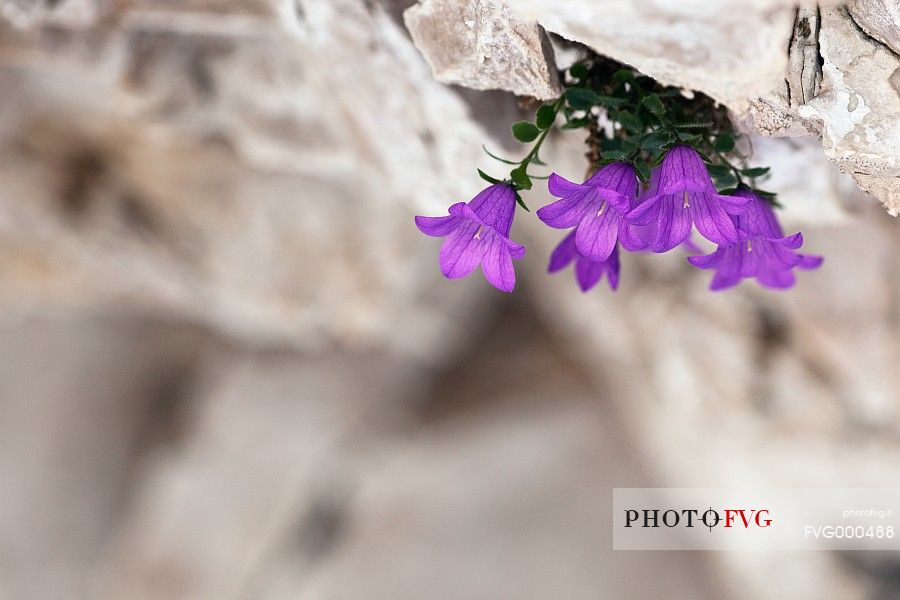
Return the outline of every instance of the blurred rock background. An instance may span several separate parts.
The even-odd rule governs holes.
[[[347,0],[249,1],[7,0],[0,7],[0,541],[0,598],[198,599],[301,598],[895,598],[899,588],[897,555],[612,553],[609,526],[613,486],[896,486],[899,470],[900,309],[897,225],[877,201],[894,211],[897,174],[896,5],[890,1],[796,8],[788,2],[729,3],[610,1],[602,20],[588,2],[525,2],[425,2],[401,16],[412,2]],[[728,294],[707,293],[708,275],[689,269],[682,257],[626,257],[621,291],[578,294],[569,273],[544,276],[545,258],[558,237],[522,213],[513,232],[530,247],[513,298],[498,294],[477,278],[447,283],[436,270],[437,242],[417,234],[411,216],[439,212],[478,189],[475,167],[492,168],[479,144],[514,151],[505,132],[520,110],[512,94],[443,85],[441,80],[545,96],[557,90],[549,40],[543,27],[628,62],[667,82],[701,89],[727,104],[748,131],[802,137],[754,139],[759,161],[773,166],[788,229],[803,228],[809,251],[827,256],[823,270],[803,274],[795,291],[777,295],[746,284]],[[563,174],[575,179],[585,171],[578,133],[555,136],[548,156]],[[646,15],[645,44],[626,43],[635,14]],[[539,190],[526,199],[534,207],[548,200]]]

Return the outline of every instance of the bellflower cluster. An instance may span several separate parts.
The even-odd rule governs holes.
[[[759,189],[757,183],[770,169],[747,166],[749,144],[739,145],[726,110],[701,94],[687,95],[604,58],[591,54],[562,73],[566,89],[560,98],[537,108],[534,120],[515,123],[511,130],[516,140],[533,145],[521,160],[508,160],[485,151],[493,158],[512,167],[507,178],[500,180],[478,171],[490,184],[471,200],[451,205],[446,216],[414,218],[418,229],[428,236],[444,238],[439,255],[440,270],[447,279],[465,278],[480,266],[486,280],[500,291],[512,292],[516,282],[514,261],[524,259],[526,248],[509,237],[517,204],[528,210],[519,192],[532,189],[534,179],[547,179],[547,189],[556,199],[537,211],[537,217],[550,228],[568,231],[551,254],[547,271],[554,273],[573,263],[576,283],[586,293],[606,276],[611,291],[619,288],[622,252],[666,253],[680,247],[693,267],[713,271],[711,290],[726,290],[749,278],[770,289],[787,289],[796,283],[796,271],[817,269],[824,259],[798,252],[804,241],[801,233],[785,236],[774,210],[776,195]],[[562,129],[586,129],[590,163],[597,168],[582,184],[553,173],[546,177],[531,173],[534,166],[546,166],[539,156],[542,144],[561,117],[565,119]],[[695,241],[717,248],[707,255]]]
[[[801,233],[785,236],[776,216],[769,203],[748,189],[742,188],[734,195],[749,201],[745,212],[733,218],[740,240],[734,244],[719,245],[716,251],[706,256],[693,256],[688,259],[691,264],[702,269],[715,269],[710,289],[721,290],[736,286],[743,278],[754,278],[763,286],[775,289],[785,289],[793,286],[795,282],[794,268],[805,270],[817,269],[822,263],[823,257],[794,252],[803,245],[803,237]]]

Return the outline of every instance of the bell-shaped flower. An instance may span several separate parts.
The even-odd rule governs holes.
[[[803,245],[803,237],[800,232],[786,237],[769,203],[749,189],[743,188],[734,194],[748,201],[746,212],[733,218],[740,239],[737,243],[719,246],[714,253],[704,256],[695,256],[688,258],[689,262],[698,268],[716,270],[709,289],[720,290],[736,286],[743,278],[754,278],[763,286],[775,289],[791,288],[795,283],[794,268],[805,270],[818,268],[824,262],[821,256],[805,255],[795,251]]]
[[[551,255],[548,271],[554,273],[564,268],[575,260],[575,275],[577,283],[583,292],[587,292],[595,286],[606,273],[609,285],[614,292],[617,288],[619,281],[620,265],[618,247],[615,247],[607,259],[603,261],[594,261],[584,255],[578,250],[576,240],[577,231],[573,231],[561,241]]]
[[[498,183],[485,188],[468,203],[458,203],[449,207],[449,216],[437,217],[416,216],[415,222],[420,231],[431,237],[446,237],[440,250],[439,262],[442,274],[449,279],[465,278],[480,265],[487,281],[501,291],[511,292],[515,285],[515,272],[512,261],[524,258],[526,248],[508,238],[516,207],[516,192],[509,184]]]
[[[693,225],[705,239],[718,244],[731,244],[738,241],[738,235],[730,215],[740,214],[746,207],[746,200],[732,196],[723,196],[718,193],[700,155],[692,147],[681,145],[670,149],[659,168],[657,182],[651,182],[652,194],[628,213],[628,220],[635,225],[656,225],[649,249],[657,253],[669,251],[688,239]]]
[[[630,223],[624,217],[636,205],[638,182],[633,165],[621,162],[614,162],[603,167],[581,185],[571,182],[556,174],[552,174],[548,182],[549,192],[560,199],[538,210],[537,215],[543,222],[553,228],[564,229],[575,227],[575,244],[580,254],[595,262],[602,263],[610,257],[619,242],[628,251],[637,251],[647,248],[646,243],[636,236]]]

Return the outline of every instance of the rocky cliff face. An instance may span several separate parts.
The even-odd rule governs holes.
[[[439,53],[441,66],[435,68],[435,76],[442,81],[483,88],[497,88],[544,97],[556,82],[542,75],[547,69],[528,69],[529,83],[513,85],[480,64],[490,64],[490,55],[513,55],[521,49],[505,51],[503,38],[497,39],[489,52],[474,47],[475,41],[492,35],[488,30],[519,27],[522,19],[632,66],[666,84],[702,91],[731,108],[737,121],[751,132],[777,136],[821,134],[826,156],[896,216],[900,210],[900,149],[898,75],[896,1],[854,2],[847,6],[803,4],[778,0],[707,2],[670,2],[619,0],[601,3],[575,0],[553,3],[528,0],[507,0],[509,11],[498,1],[424,0],[407,12],[407,23],[418,46],[428,58]],[[530,43],[535,50],[521,62],[527,64],[553,61],[537,42]],[[464,7],[479,14],[474,20],[461,17]],[[431,35],[427,32],[452,31],[452,36]]]

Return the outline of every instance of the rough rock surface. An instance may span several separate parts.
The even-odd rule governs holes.
[[[793,16],[792,4],[779,0],[771,0],[749,3],[739,0],[711,3],[698,0],[683,2],[613,0],[601,3],[584,0],[570,0],[550,3],[537,0],[506,0],[514,15],[539,23],[549,31],[585,44],[600,53],[632,65],[666,83],[704,91],[725,104],[744,105],[747,99],[772,89],[783,80],[786,62],[783,50],[788,44]],[[456,22],[469,3],[458,0],[441,0],[443,22],[440,31],[459,29]],[[433,41],[426,46],[419,41],[426,36],[417,22],[409,22],[418,47],[430,58],[438,47],[441,53],[466,44],[455,40],[449,48]],[[479,86],[509,88],[481,79]],[[427,0],[422,6],[432,5],[435,0]],[[420,6],[410,9],[409,13],[422,10]],[[495,12],[493,16],[502,18],[503,13]]]
[[[530,96],[545,100],[557,98],[561,93],[551,46],[542,28],[532,22],[521,20],[511,14],[507,5],[501,0],[480,0],[462,3],[451,0],[429,0],[408,9],[403,16],[414,41],[430,64],[436,79],[445,83],[457,84],[476,89],[504,89],[519,95]]]
[[[514,16],[533,20],[548,30],[631,65],[665,83],[703,91],[731,108],[741,129],[775,136],[822,135],[827,156],[846,172],[852,174],[860,187],[880,200],[893,216],[899,212],[898,185],[900,150],[898,79],[898,3],[891,0],[851,3],[848,8],[805,3],[796,9],[794,3],[777,0],[710,2],[670,2],[619,0],[600,4],[583,0],[548,3],[535,0],[507,0]],[[468,3],[457,0],[441,0],[440,27],[430,20],[428,32],[414,20],[408,23],[418,46],[431,61],[454,62],[447,54],[474,42],[478,34],[459,25],[459,13]],[[473,87],[511,89],[507,83],[485,71],[476,75]],[[428,34],[437,30],[455,30],[451,45]],[[497,9],[493,28],[502,29],[505,13]],[[409,15],[433,4],[431,0],[409,10]],[[460,30],[470,36],[468,41],[459,37]]]
[[[823,83],[819,94],[797,110],[802,117],[822,122],[822,134],[826,155],[846,172],[853,174],[860,186],[877,197],[894,217],[900,213],[900,196],[896,193],[900,172],[900,57],[892,49],[865,33],[845,8],[823,9],[820,39],[820,52],[823,58]]]
[[[895,52],[900,53],[900,2],[896,0],[850,0],[846,5],[850,14],[857,24],[870,35],[889,47]]]

